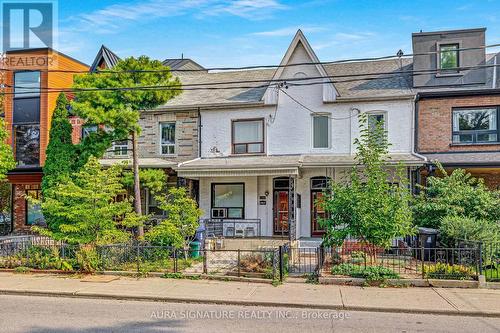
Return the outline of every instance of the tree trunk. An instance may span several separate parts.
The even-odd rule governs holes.
[[[132,134],[132,140],[133,148],[132,150],[133,154],[133,158],[132,165],[133,163],[134,183],[134,206],[136,214],[140,216],[142,215],[141,195],[140,184],[139,170],[138,149],[137,134],[135,130]],[[141,224],[137,229],[137,236],[141,238],[144,234],[144,229]]]

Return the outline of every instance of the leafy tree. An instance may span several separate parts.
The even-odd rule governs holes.
[[[139,186],[140,182],[136,138],[140,131],[138,123],[140,111],[154,108],[165,103],[180,93],[180,82],[177,78],[173,78],[168,67],[164,66],[160,61],[152,60],[145,56],[137,58],[132,57],[119,61],[112,71],[105,71],[78,76],[74,80],[74,85],[76,96],[73,106],[75,113],[90,123],[105,125],[108,131],[102,130],[100,135],[103,142],[110,147],[112,140],[126,140],[131,134],[133,143],[133,158],[135,211],[141,216],[140,191]],[[98,145],[98,151],[90,152],[93,156],[103,153],[103,145]],[[144,232],[139,228],[139,236]]]
[[[203,213],[198,207],[196,201],[189,197],[185,188],[170,188],[167,199],[160,201],[160,207],[167,212],[167,219],[163,221],[146,233],[145,238],[157,244],[167,244],[177,246],[181,245],[185,249],[187,249],[194,236],[199,225],[199,220]]]
[[[49,225],[49,229],[35,228],[39,233],[70,243],[96,245],[128,241],[131,235],[126,229],[135,227],[143,222],[144,218],[136,215],[133,211],[131,200],[126,198],[126,192],[121,182],[121,166],[117,165],[103,170],[96,158],[91,158],[82,170],[74,175],[73,179],[68,177],[57,184],[54,191],[58,194],[45,199],[41,208],[64,223]]]
[[[460,217],[469,218],[477,220],[500,221],[500,191],[493,191],[488,189],[482,179],[477,179],[462,169],[455,169],[450,175],[445,171],[442,166],[438,164],[438,168],[443,177],[429,177],[427,180],[427,185],[416,199],[413,205],[413,210],[415,223],[419,226],[435,228],[440,228],[444,218],[449,217]]]
[[[324,239],[324,244],[337,246],[341,245],[348,236],[354,237],[372,246],[373,251],[377,247],[389,247],[394,237],[409,235],[413,232],[412,221],[412,214],[410,206],[411,195],[403,166],[397,166],[395,173],[387,168],[388,141],[381,122],[369,128],[366,115],[360,115],[360,137],[354,141],[357,148],[356,158],[357,164],[350,173],[350,182],[340,183],[331,183],[325,194],[324,200],[317,202],[325,209],[328,217],[319,223],[327,230]]]
[[[10,214],[11,196],[11,185],[5,180],[0,180],[0,234],[10,231],[10,226],[7,222]]]
[[[441,242],[451,247],[455,246],[455,242],[458,240],[470,241],[488,243],[496,243],[500,242],[500,222],[483,219],[477,219],[472,217],[456,216],[446,216],[441,220],[440,232]]]
[[[41,186],[43,196],[49,196],[50,189],[54,188],[62,179],[68,178],[74,169],[74,165],[76,156],[75,147],[72,142],[72,126],[68,119],[68,112],[69,102],[64,93],[61,93],[58,97],[52,119],[50,133],[49,143],[46,152],[47,156],[43,170],[44,175]]]
[[[6,173],[15,167],[15,162],[11,146],[6,142],[9,137],[9,131],[8,131],[3,117],[0,117],[0,180],[6,179]]]

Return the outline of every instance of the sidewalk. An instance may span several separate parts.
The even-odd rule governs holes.
[[[500,317],[500,290],[419,288],[382,288],[374,287],[366,288],[349,286],[319,285],[300,283],[287,283],[277,287],[267,284],[258,283],[152,278],[139,279],[124,277],[94,276],[85,278],[40,274],[28,274],[0,273],[0,294],[24,294],[77,297],[148,300],[172,302],[212,303],[238,305],[284,306],[323,309],[421,313]]]

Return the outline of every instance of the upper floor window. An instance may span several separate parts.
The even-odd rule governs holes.
[[[330,134],[330,120],[328,115],[313,115],[313,148],[329,148]]]
[[[479,143],[498,142],[500,137],[498,122],[498,119],[500,115],[500,107],[488,107],[490,108],[459,109],[453,110],[453,143]]]
[[[81,136],[83,140],[84,139],[89,136],[93,133],[96,133],[98,130],[98,126],[96,125],[84,125],[82,128],[82,132]]]
[[[128,140],[119,140],[121,141],[117,141],[113,142],[113,147],[112,149],[115,156],[127,156],[128,154]]]
[[[39,165],[40,149],[40,126],[37,124],[30,124],[26,125],[14,125],[14,151],[18,167],[24,167],[35,166]]]
[[[447,71],[450,70],[456,70],[459,66],[459,46],[458,42],[453,44],[439,44],[439,52],[438,56],[439,62],[439,69]]]
[[[373,131],[376,127],[377,126],[381,125],[384,130],[387,128],[386,125],[386,123],[385,114],[381,113],[375,113],[373,114],[369,114],[368,117],[368,129],[371,131]]]
[[[254,119],[252,120],[234,120],[232,123],[232,148],[233,154],[241,154],[264,153],[264,119]]]
[[[14,76],[14,98],[21,98],[36,97],[40,95],[40,71],[23,71],[21,72],[16,72]]]
[[[161,140],[160,144],[161,148],[161,154],[166,155],[170,155],[175,154],[175,122],[170,122],[166,123],[161,123],[160,126],[160,130]]]

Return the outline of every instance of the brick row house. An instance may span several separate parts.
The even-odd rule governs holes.
[[[435,171],[432,162],[439,161],[448,172],[456,168],[464,168],[474,176],[484,179],[486,184],[493,189],[500,189],[500,87],[500,54],[488,54],[484,48],[486,28],[475,29],[421,33],[413,33],[413,52],[420,55],[414,56],[413,70],[433,70],[429,74],[414,76],[413,85],[417,93],[416,106],[416,151],[429,159],[431,167],[422,172],[424,178]],[[438,55],[432,52],[441,51]]]
[[[204,212],[203,220],[209,236],[260,238],[273,240],[298,239],[306,246],[317,246],[323,233],[318,221],[324,214],[316,203],[328,181],[348,181],[349,170],[354,164],[355,148],[352,141],[359,135],[359,114],[367,114],[369,125],[383,120],[390,144],[388,169],[393,170],[395,162],[404,164],[413,187],[434,172],[436,159],[449,170],[461,167],[484,179],[489,187],[496,188],[500,180],[499,85],[499,56],[485,51],[485,29],[462,30],[412,34],[414,56],[372,61],[356,61],[322,64],[302,32],[298,31],[285,53],[279,68],[220,71],[209,71],[190,59],[167,59],[163,61],[184,84],[198,84],[200,88],[218,83],[232,89],[216,90],[205,89],[188,90],[158,108],[141,112],[140,121],[142,132],[139,138],[139,163],[141,168],[155,168],[165,170],[169,186],[187,186]],[[43,156],[40,148],[40,158],[35,181],[27,177],[29,169],[19,166],[8,175],[14,186],[14,224],[16,230],[26,230],[28,205],[20,194],[37,187],[40,181]],[[131,159],[129,141],[116,142],[102,160],[104,166]],[[88,70],[112,68],[121,58],[103,45]],[[73,116],[74,142],[96,128]],[[143,206],[146,213],[161,214],[154,199],[143,189]],[[12,105],[6,104],[11,110],[7,121],[12,126]]]
[[[40,194],[40,185],[42,177],[42,169],[46,157],[45,152],[47,147],[52,116],[58,94],[51,92],[51,89],[67,88],[73,84],[73,73],[64,71],[86,71],[89,67],[83,63],[55,50],[48,48],[41,48],[6,52],[3,67],[6,73],[3,77],[5,95],[4,100],[4,114],[7,126],[11,133],[9,142],[12,146],[16,162],[16,167],[8,173],[8,180],[12,187],[12,196],[11,223],[10,230],[17,233],[28,232],[31,226],[44,221],[39,206],[28,203],[25,198],[27,194],[37,198]]]

